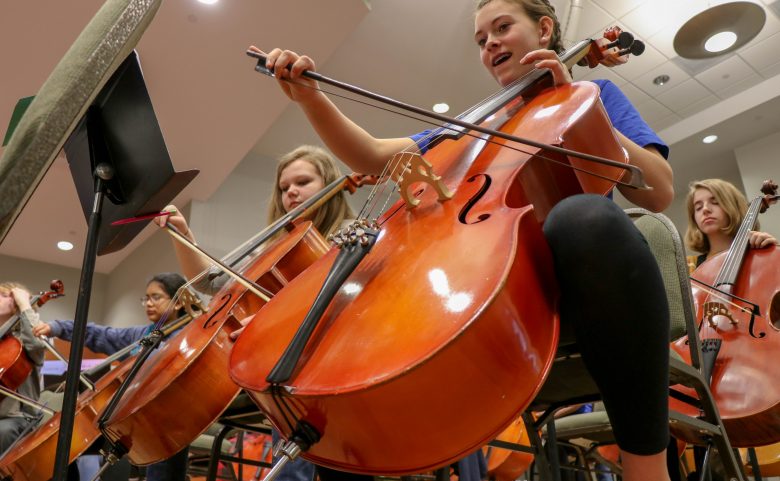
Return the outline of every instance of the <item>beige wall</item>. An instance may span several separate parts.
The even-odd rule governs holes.
[[[80,276],[80,270],[36,261],[6,256],[0,256],[0,279],[19,282],[30,288],[31,293],[35,294],[43,290],[49,290],[50,280],[57,279],[63,281],[65,289],[65,296],[49,301],[40,310],[41,319],[45,321],[56,319],[74,319]],[[101,274],[94,274],[88,318],[92,322],[103,323],[103,315],[105,310],[108,276]]]
[[[776,183],[780,181],[780,133],[776,133],[735,149],[735,153],[748,199],[752,199],[760,194],[760,188],[764,180],[773,179]],[[758,217],[761,224],[761,230],[769,232],[776,236],[780,235],[780,206],[776,205]]]

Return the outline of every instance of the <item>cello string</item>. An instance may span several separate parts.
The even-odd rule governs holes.
[[[728,272],[727,280],[735,279],[737,275],[741,263],[741,259],[747,246],[752,228],[755,224],[761,201],[760,196],[752,200],[751,203],[739,232],[733,244],[737,246],[730,264]]]
[[[689,278],[701,286],[700,289],[707,291],[707,302],[711,298],[717,299],[723,302],[746,314],[754,314],[754,311],[742,306],[727,298],[726,296],[736,297],[729,293],[727,294],[715,287],[709,285],[693,277]],[[755,313],[756,317],[762,318],[766,317],[759,313]],[[739,299],[746,303],[754,304],[751,302],[743,299]]]
[[[518,147],[513,146],[497,141],[492,138],[484,138],[479,135],[467,130],[457,131],[470,137],[482,139],[488,142],[523,153],[534,156],[535,157],[570,169],[620,185],[635,188],[632,184],[597,173],[581,167],[577,167],[573,165],[548,156],[539,152],[531,153]],[[445,129],[456,130],[439,124],[431,120],[419,118],[412,115],[401,112],[397,112],[392,109],[372,104],[368,102],[332,92],[328,90],[307,85],[285,79],[285,81],[308,88],[320,91],[324,93],[355,102],[393,113],[412,119]],[[425,139],[431,139],[440,134],[431,131],[427,136],[420,139],[420,142]],[[512,142],[521,143],[522,139],[517,140],[506,140],[506,142]],[[579,158],[583,158],[578,155],[571,154]],[[403,150],[402,152],[406,152],[409,148]]]
[[[432,139],[439,135],[445,130],[449,130],[455,133],[460,131],[448,126],[452,124],[443,125],[429,120],[420,118],[400,111],[388,108],[352,97],[351,97],[320,88],[312,87],[285,79],[287,81],[308,88],[321,91],[325,93],[361,104],[433,125],[439,129],[433,130],[416,142],[418,149],[421,143]],[[503,89],[493,93],[454,118],[461,120],[488,103],[493,101],[503,95],[514,86],[526,80],[535,71],[531,71],[520,78],[514,81]],[[358,218],[363,218],[364,213],[366,206],[368,206],[376,194],[381,195],[385,187],[383,182],[382,187],[375,186],[371,191],[366,202],[360,212]],[[395,172],[398,162],[392,168],[388,169],[395,157],[400,154],[411,153],[410,146],[395,154],[385,166],[381,176],[384,177],[387,172]],[[391,196],[397,186],[397,181],[392,191],[389,195]],[[389,200],[389,196],[384,205],[386,206]]]
[[[741,226],[731,244],[723,264],[716,277],[715,285],[723,284],[733,280],[739,267],[740,250],[745,247],[745,244],[749,237],[750,228],[750,224],[754,224],[755,220],[750,220],[755,218],[755,212],[758,207],[759,197],[751,202]]]
[[[286,423],[291,433],[294,429],[294,425],[290,421],[287,416],[286,410],[281,406],[285,403],[283,398],[279,393],[282,388],[280,385],[274,384],[270,384],[271,393],[271,397],[278,410],[281,414],[285,423]]]
[[[369,98],[386,103],[390,103],[399,108],[411,110],[420,115],[436,118],[447,125],[454,123],[462,129],[479,130],[475,124],[463,125],[458,123],[461,117],[454,119],[437,114],[433,114],[420,109],[371,92],[363,89],[330,79],[314,72],[307,71],[302,74],[308,77]],[[514,99],[524,90],[535,82],[542,80],[545,76],[550,77],[550,69],[541,69],[533,68],[525,74],[489,97],[487,99],[503,97],[502,105]],[[569,69],[595,47],[600,49],[598,43],[590,38],[576,44],[558,56],[559,60]],[[512,139],[542,149],[546,147],[563,154],[575,156],[589,161],[608,160],[595,156],[525,139]],[[400,115],[405,115],[398,112],[322,89],[319,85],[313,86],[308,85],[284,77],[280,79],[289,83],[368,105]],[[246,54],[258,59],[256,70],[269,76],[276,78],[276,74],[265,65],[267,59],[262,52],[257,52],[250,50]],[[488,100],[484,100],[462,114],[464,116],[485,104]],[[631,184],[611,180],[610,181],[637,188],[641,186],[638,180]],[[641,175],[641,171],[633,170],[636,174]],[[494,132],[484,132],[493,135],[498,135]],[[373,197],[375,191],[373,188],[370,197]],[[624,170],[632,170],[626,166]],[[592,172],[582,169],[586,173]]]

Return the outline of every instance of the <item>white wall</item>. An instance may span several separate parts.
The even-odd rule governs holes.
[[[146,284],[151,277],[158,273],[165,272],[180,272],[169,235],[156,227],[151,225],[146,228],[159,230],[117,266],[107,278],[105,290],[106,305],[104,314],[105,324],[120,327],[144,324],[148,322],[144,310],[140,304],[140,299],[145,293]],[[185,214],[187,209],[182,209]]]
[[[780,182],[780,133],[776,133],[735,149],[735,153],[748,200],[760,195],[760,188],[764,180],[773,179],[776,183]],[[758,217],[763,231],[769,232],[778,237],[780,233],[780,206],[776,205]]]
[[[50,281],[56,279],[63,281],[65,296],[51,300],[42,307],[39,312],[42,320],[47,321],[55,319],[73,319],[75,315],[76,301],[80,277],[80,270],[36,261],[6,256],[0,256],[0,281],[14,281],[22,283],[34,294],[44,290],[49,290]],[[88,320],[98,323],[103,323],[106,302],[107,282],[108,277],[104,274],[95,274],[93,278],[93,287],[91,291],[90,308],[88,314]]]

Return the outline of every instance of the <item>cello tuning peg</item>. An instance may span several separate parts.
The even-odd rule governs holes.
[[[617,39],[609,44],[605,45],[605,49],[610,49],[615,47],[619,47],[621,49],[626,49],[630,47],[634,41],[634,36],[630,33],[625,31],[620,33]]]
[[[645,50],[645,43],[639,40],[635,40],[632,44],[630,48],[631,54],[638,56],[642,54]]]
[[[636,56],[640,55],[644,52],[645,48],[645,43],[639,40],[635,40],[630,47],[619,51],[617,56],[621,56],[631,54]]]
[[[629,48],[635,39],[633,35],[629,32],[621,32],[617,40],[619,48]]]

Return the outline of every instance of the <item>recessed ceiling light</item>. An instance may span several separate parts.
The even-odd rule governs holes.
[[[438,103],[433,105],[433,111],[437,113],[445,113],[449,111],[449,105],[445,103]]]
[[[716,52],[720,52],[729,48],[737,41],[737,36],[734,32],[728,31],[720,32],[713,35],[707,39],[704,46],[705,50],[715,53]]]
[[[702,139],[702,142],[706,144],[710,144],[714,142],[718,139],[718,136],[716,135],[708,135]]]
[[[206,4],[214,4],[218,2],[218,0],[197,0],[201,3]]]
[[[658,85],[656,86],[661,86],[669,82],[670,78],[668,75],[663,74],[658,76],[653,79],[653,84]]]
[[[71,242],[65,241],[59,241],[57,244],[58,249],[65,251],[67,251],[72,250],[74,246]]]

